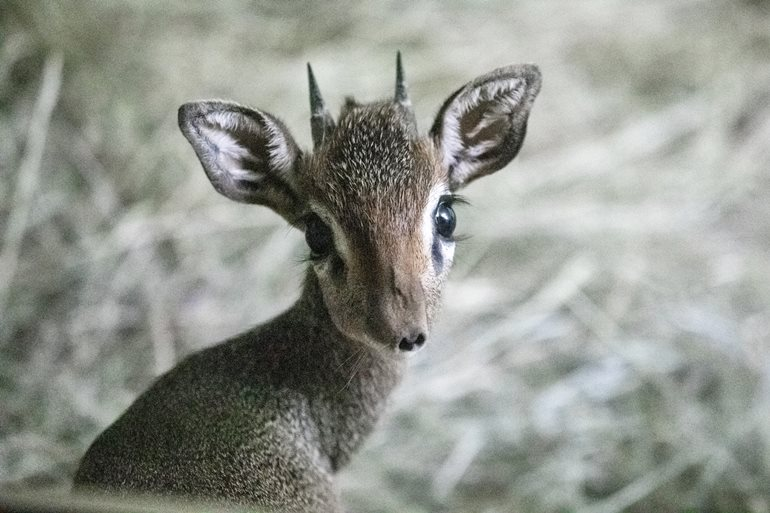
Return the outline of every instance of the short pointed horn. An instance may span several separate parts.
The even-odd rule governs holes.
[[[409,100],[402,63],[401,51],[397,51],[396,69],[396,78],[395,101],[405,106],[411,105],[411,101]]]
[[[311,130],[314,148],[318,148],[321,144],[326,136],[334,127],[334,123],[333,119],[326,108],[312,70],[310,63],[307,64],[309,87],[309,92],[311,115]]]
[[[408,95],[407,85],[405,79],[402,62],[401,52],[397,51],[396,68],[396,77],[395,96],[394,101],[403,107],[408,112],[409,120],[416,132],[417,128],[416,124],[416,120],[411,101]]]

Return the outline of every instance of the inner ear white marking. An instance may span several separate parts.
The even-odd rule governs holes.
[[[225,153],[235,158],[240,158],[246,155],[247,151],[245,147],[241,146],[236,140],[218,126],[201,126],[200,131],[202,135],[206,138],[209,144],[217,148],[220,153]]]
[[[212,112],[205,117],[205,122],[199,126],[200,134],[215,151],[214,156],[218,165],[210,170],[219,174],[224,173],[229,175],[236,180],[252,182],[259,182],[264,177],[255,173],[253,169],[249,169],[248,165],[257,163],[256,156],[245,146],[230,134],[237,131],[244,131],[248,133],[258,133],[262,129],[251,120],[243,116],[228,112]]]
[[[219,129],[227,131],[240,128],[242,115],[235,114],[235,112],[219,110],[207,114],[206,118],[208,122],[219,127]]]
[[[468,113],[480,107],[482,103],[492,102],[492,106],[485,106],[485,111],[476,125],[468,130],[464,136],[474,138],[484,129],[499,121],[506,121],[521,103],[524,96],[526,83],[522,78],[494,80],[462,92],[456,98],[444,114],[440,136],[444,164],[447,168],[454,166],[461,177],[473,166],[464,159],[474,160],[504,139],[505,134],[497,134],[485,141],[481,141],[472,147],[467,147],[460,126],[463,119]]]
[[[258,159],[248,147],[230,134],[234,133],[241,133],[253,138],[264,138],[267,143],[270,161],[267,165],[285,177],[293,167],[294,160],[296,156],[287,142],[283,132],[277,124],[268,116],[263,116],[264,127],[247,116],[232,112],[212,112],[206,116],[206,123],[200,126],[200,132],[207,140],[209,144],[217,149],[216,157],[220,168],[238,180],[257,182],[263,178],[248,168],[249,164],[259,164]]]
[[[269,144],[268,146],[271,163],[277,171],[283,174],[292,169],[296,155],[289,146],[280,128],[267,115],[264,119],[268,134]]]

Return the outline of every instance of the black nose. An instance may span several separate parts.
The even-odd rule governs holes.
[[[415,351],[424,345],[426,338],[424,334],[420,333],[415,337],[405,337],[401,339],[398,346],[399,350],[404,352],[408,352]]]

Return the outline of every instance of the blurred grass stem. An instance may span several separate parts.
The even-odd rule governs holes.
[[[24,151],[19,169],[11,208],[2,240],[2,250],[0,254],[0,312],[5,312],[13,280],[18,264],[21,245],[27,225],[33,197],[39,181],[40,170],[52,113],[58,101],[62,81],[63,63],[63,55],[58,52],[48,57],[43,68],[41,84],[30,122]],[[5,341],[8,336],[9,324],[3,322],[0,326],[0,341]]]

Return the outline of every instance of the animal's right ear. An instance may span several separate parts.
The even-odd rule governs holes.
[[[443,163],[449,174],[449,185],[452,191],[462,187],[471,181],[500,169],[510,162],[517,154],[524,140],[529,112],[540,89],[541,77],[539,70],[535,65],[526,64],[500,68],[478,78],[462,87],[449,97],[439,111],[430,133],[442,155]]]
[[[295,168],[301,152],[285,126],[276,118],[266,113],[246,108],[237,104],[218,101],[201,101],[183,104],[178,111],[179,127],[195,151],[209,179],[217,191],[234,201],[267,205],[293,225],[303,209],[303,201],[295,184]]]

